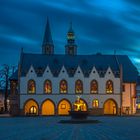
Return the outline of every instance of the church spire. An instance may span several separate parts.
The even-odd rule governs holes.
[[[70,43],[74,43],[75,39],[74,31],[73,30],[72,26],[72,22],[70,22],[70,27],[67,34],[67,42]]]
[[[77,45],[75,43],[75,35],[72,27],[72,23],[71,21],[70,25],[67,35],[67,45],[65,47],[65,53],[68,55],[76,55],[77,53]]]
[[[47,22],[45,31],[44,36],[42,47],[42,52],[43,54],[47,54],[50,55],[54,53],[54,47],[52,37],[50,27],[49,20],[47,17]]]

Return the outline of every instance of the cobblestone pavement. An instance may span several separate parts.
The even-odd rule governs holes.
[[[5,118],[0,118],[0,140],[140,140],[140,117],[89,117],[89,120],[97,120],[101,122],[99,123],[87,123],[72,124],[66,123],[64,124],[58,123],[62,120],[70,120],[70,117],[12,117],[7,117]]]

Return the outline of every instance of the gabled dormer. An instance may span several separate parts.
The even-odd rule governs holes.
[[[63,65],[60,71],[58,76],[62,78],[64,78],[68,77],[68,74],[66,68],[63,66],[65,65]]]
[[[53,77],[53,75],[49,67],[50,66],[47,66],[43,74],[43,77],[48,77],[49,78]]]
[[[100,77],[98,72],[96,68],[95,67],[94,65],[89,75],[89,77],[91,77],[95,79],[98,79]]]
[[[75,72],[74,77],[75,77],[79,78],[84,77],[83,71],[81,70],[80,66],[78,66]]]
[[[30,78],[28,79],[32,78],[37,77],[37,75],[33,66],[31,65],[26,75],[26,77]]]
[[[111,68],[109,66],[106,72],[104,77],[108,79],[116,78],[114,76],[114,74]]]

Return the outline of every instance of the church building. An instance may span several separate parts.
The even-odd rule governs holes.
[[[47,115],[45,116],[54,115],[69,115],[69,111],[73,109],[73,105],[77,97],[80,97],[80,101],[83,105],[81,109],[83,111],[89,111],[90,115],[121,115],[125,114],[130,115],[135,114],[136,110],[136,82],[138,73],[137,70],[130,60],[127,55],[118,55],[114,54],[110,55],[104,54],[99,53],[91,55],[81,55],[77,54],[77,48],[80,48],[80,46],[76,45],[74,32],[73,28],[71,24],[67,34],[67,42],[64,47],[65,51],[65,54],[54,54],[55,46],[51,35],[51,31],[48,19],[47,21],[42,47],[42,54],[37,54],[21,52],[18,70],[14,73],[10,79],[11,86],[10,105],[10,113],[13,115]]]

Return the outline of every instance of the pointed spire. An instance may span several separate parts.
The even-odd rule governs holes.
[[[65,46],[65,53],[68,55],[76,55],[77,53],[77,45],[75,43],[75,36],[72,26],[72,22],[70,22],[70,26],[68,31],[67,34],[67,44]]]
[[[48,45],[49,44],[53,44],[53,42],[50,28],[49,19],[47,17],[47,22],[45,31],[44,38],[42,46]]]
[[[72,26],[72,22],[70,22],[70,27],[68,32],[70,33],[74,33],[73,30]]]
[[[72,22],[70,22],[70,26],[67,34],[67,39],[68,43],[74,43],[75,37],[74,32],[72,26]]]

